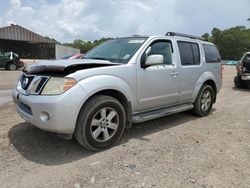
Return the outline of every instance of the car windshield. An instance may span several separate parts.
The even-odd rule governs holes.
[[[141,37],[137,37],[139,38],[132,37],[134,38],[123,38],[110,40],[101,44],[89,52],[83,57],[81,58],[86,59],[94,59],[107,60],[113,62],[120,63],[124,63],[124,64],[128,62],[143,43],[146,39],[147,38]]]

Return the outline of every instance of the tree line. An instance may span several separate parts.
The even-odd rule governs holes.
[[[223,31],[217,28],[214,28],[211,33],[211,36],[207,33],[205,33],[202,37],[209,41],[215,43],[218,48],[222,57],[222,59],[227,60],[239,60],[243,54],[245,52],[250,51],[250,29],[248,29],[244,26],[238,26],[229,29],[223,30]]]
[[[106,41],[107,40],[112,39],[110,38],[101,38],[101,39],[93,41],[84,41],[80,39],[76,39],[71,43],[65,43],[62,45],[69,46],[80,49],[81,53],[85,54],[86,53],[93,48],[101,43]]]
[[[207,33],[205,33],[202,37],[207,40],[214,43],[218,48],[222,57],[223,60],[239,60],[243,53],[247,51],[250,51],[250,29],[248,29],[244,26],[236,26],[238,27],[233,27],[228,29],[222,30],[215,28],[211,31],[211,34]],[[112,38],[101,38],[100,40],[90,41],[84,41],[80,39],[76,39],[71,43],[64,43],[64,45],[73,47],[77,48],[81,50],[81,53],[85,53],[87,52],[94,47],[107,40]]]

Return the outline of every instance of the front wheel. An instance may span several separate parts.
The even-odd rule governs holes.
[[[7,65],[7,69],[13,71],[18,69],[18,67],[14,62],[11,62]]]
[[[203,85],[194,104],[194,106],[193,111],[195,115],[203,117],[208,115],[210,112],[212,108],[213,103],[215,96],[215,94],[212,87],[209,85]]]
[[[125,125],[125,111],[123,107],[119,101],[112,97],[108,96],[101,95],[97,95],[88,100],[84,105],[81,110],[78,118],[75,133],[75,137],[78,142],[83,146],[89,150],[96,151],[106,149],[112,146],[122,135],[124,131]]]

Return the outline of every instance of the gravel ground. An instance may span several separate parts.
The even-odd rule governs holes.
[[[1,187],[128,187],[227,187],[250,187],[250,99],[249,90],[238,90],[233,87],[233,77],[236,69],[227,66],[224,71],[223,87],[211,113],[208,117],[200,118],[194,116],[188,112],[178,114],[140,124],[135,124],[131,129],[126,131],[120,143],[108,150],[96,153],[89,152],[79,146],[75,140],[66,141],[59,138],[54,134],[45,132],[23,121],[14,111],[13,103],[5,104],[0,107],[0,177]],[[14,80],[19,72],[9,72],[7,76]],[[13,86],[11,81],[9,87],[6,83],[4,89],[8,89]],[[0,81],[2,81],[2,74],[6,72],[0,71]]]

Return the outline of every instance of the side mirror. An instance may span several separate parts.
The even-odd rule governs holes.
[[[145,67],[148,67],[152,65],[156,65],[163,64],[164,63],[164,59],[163,55],[151,55],[149,56],[148,56],[145,63]]]

